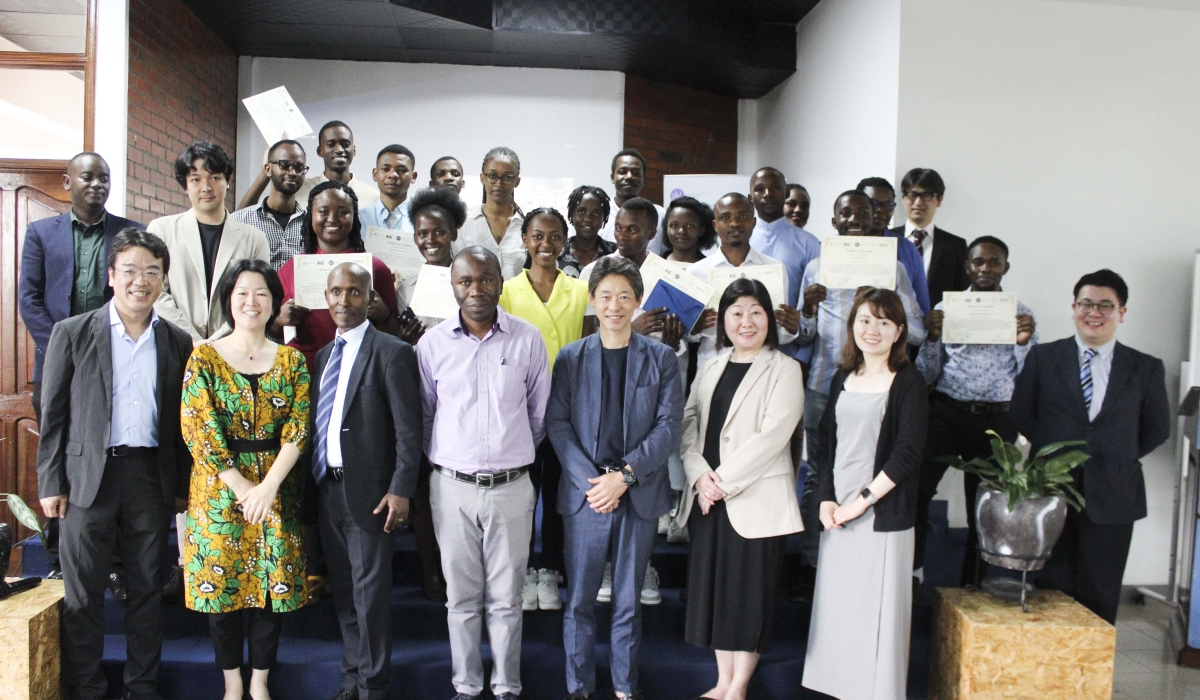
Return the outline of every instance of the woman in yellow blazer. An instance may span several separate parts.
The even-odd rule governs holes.
[[[538,327],[545,344],[551,371],[560,348],[582,338],[585,311],[588,303],[588,284],[561,271],[557,264],[566,244],[567,223],[564,217],[554,208],[538,208],[528,213],[522,223],[522,238],[528,254],[529,266],[504,283],[499,303],[504,310]],[[534,549],[537,527],[533,529],[530,545],[530,564],[523,589],[522,606],[524,610],[559,610],[563,606],[558,584],[562,581],[564,536],[562,516],[557,512],[557,497],[561,465],[548,438],[539,446],[530,472],[531,482],[543,499],[542,544],[540,555]]]
[[[685,637],[688,643],[715,649],[719,675],[717,686],[701,697],[743,700],[760,654],[767,650],[786,537],[803,529],[795,488],[790,440],[803,415],[803,378],[798,362],[778,351],[778,331],[770,295],[758,280],[739,279],[728,285],[718,305],[718,345],[732,350],[708,361],[698,372],[685,410],[681,451],[689,488],[677,520],[688,525],[690,538],[687,611]]]

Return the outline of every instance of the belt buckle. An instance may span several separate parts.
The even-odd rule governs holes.
[[[490,489],[495,487],[495,473],[490,473],[486,474],[476,474],[476,484],[479,488]]]
[[[128,453],[128,448],[120,445],[115,445],[107,448],[108,455],[114,457],[125,457]]]
[[[981,402],[971,402],[969,405],[969,412],[974,415],[984,415],[986,406]]]

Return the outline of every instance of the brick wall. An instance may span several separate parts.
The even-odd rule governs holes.
[[[181,0],[131,0],[129,14],[130,45],[129,81],[127,217],[144,222],[188,209],[190,205],[182,188],[174,181],[173,164],[178,154],[194,140],[211,140],[235,157],[238,86],[238,58],[235,52],[197,18]],[[228,207],[233,208],[233,188],[230,188]]]
[[[738,132],[737,99],[690,88],[656,82],[627,74],[625,83],[624,140],[626,148],[635,148],[647,158],[648,171],[643,196],[658,204],[663,200],[663,176],[667,174],[732,174],[737,172],[737,148]]]

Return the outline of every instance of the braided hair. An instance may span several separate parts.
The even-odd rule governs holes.
[[[602,228],[607,222],[611,213],[611,208],[610,199],[607,193],[602,188],[586,185],[581,185],[573,190],[568,197],[566,215],[568,219],[572,218],[575,210],[580,206],[583,197],[590,194],[598,199],[600,203],[602,216]]]
[[[313,203],[318,195],[329,190],[339,190],[347,194],[352,203],[353,221],[348,240],[350,249],[354,252],[365,252],[365,246],[362,235],[362,226],[358,213],[358,197],[352,188],[338,180],[330,180],[317,184],[310,192],[308,202],[308,208],[304,216],[302,230],[302,238],[305,254],[314,254],[319,252],[318,240],[313,225]]]

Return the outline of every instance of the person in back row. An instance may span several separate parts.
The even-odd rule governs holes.
[[[646,181],[647,165],[645,158],[636,149],[624,149],[615,155],[611,163],[611,179],[615,192],[613,203],[618,208],[623,207],[626,202],[640,197]],[[616,222],[614,218],[607,221],[600,231],[600,237],[611,242],[617,242],[616,233]],[[651,231],[647,244],[648,249],[655,254],[661,254],[663,241],[656,231]],[[654,204],[657,215],[656,221],[661,221],[665,212],[661,206]]]
[[[596,260],[617,251],[617,244],[599,236],[600,231],[608,222],[611,214],[609,197],[605,191],[597,187],[582,185],[571,192],[568,198],[566,216],[576,234],[569,237],[557,266],[570,276],[578,278],[582,270]]]
[[[923,258],[911,240],[888,230],[896,207],[896,198],[894,188],[886,179],[879,177],[868,177],[860,181],[856,189],[867,195],[871,200],[873,211],[873,224],[869,235],[897,238],[897,257],[909,275],[920,307],[923,314],[928,314],[931,308]]]
[[[450,187],[457,193],[461,193],[465,184],[464,171],[460,161],[454,157],[444,156],[435,161],[431,167],[428,188]]]
[[[305,207],[298,202],[296,196],[304,181],[304,176],[308,171],[305,151],[299,143],[293,140],[280,140],[268,149],[260,178],[269,180],[272,190],[259,203],[252,200],[249,205],[232,213],[229,218],[257,228],[266,235],[271,251],[270,264],[276,271],[293,256],[303,252],[302,231]]]
[[[455,254],[469,246],[480,246],[492,252],[500,260],[503,277],[506,281],[516,276],[522,268],[525,260],[525,248],[521,238],[523,215],[514,198],[515,189],[520,185],[520,160],[514,151],[505,147],[495,147],[484,156],[480,178],[484,191],[482,209],[461,228],[459,238],[454,248]]]
[[[411,222],[408,215],[410,200],[408,196],[410,188],[417,177],[415,157],[409,149],[399,144],[392,144],[385,147],[378,153],[375,166],[372,170],[372,177],[379,190],[379,197],[377,201],[369,205],[362,206],[359,212],[365,232],[366,227],[378,227],[412,233]]]
[[[938,172],[927,168],[914,168],[905,175],[901,183],[901,190],[908,218],[904,225],[890,230],[887,235],[906,238],[914,244],[921,255],[926,274],[929,302],[931,306],[940,302],[945,291],[960,291],[969,287],[970,281],[965,271],[967,245],[964,239],[934,225],[934,217],[944,198],[945,185]]]
[[[784,216],[794,225],[801,229],[805,228],[810,217],[811,205],[811,196],[803,185],[796,183],[788,183],[786,187],[787,195],[783,207]]]

